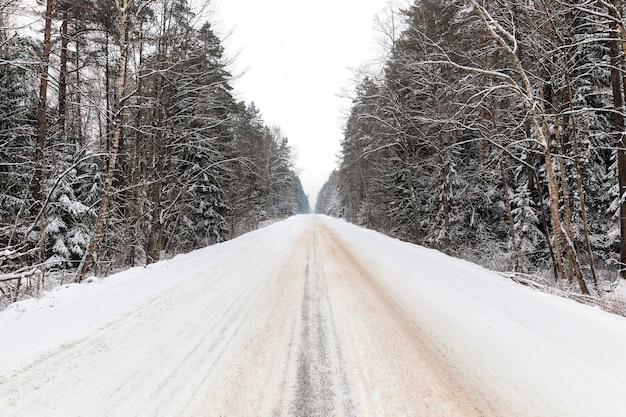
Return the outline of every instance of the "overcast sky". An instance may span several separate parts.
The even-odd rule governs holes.
[[[382,55],[383,50],[377,41],[374,19],[377,14],[383,15],[390,0],[324,0],[308,1],[286,0],[213,0],[214,15],[212,20],[222,36],[228,35],[224,42],[229,57],[237,54],[233,70],[234,75],[244,72],[234,83],[237,97],[247,102],[254,101],[268,126],[279,125],[297,154],[297,164],[305,191],[313,205],[319,190],[336,164],[346,111],[350,105],[350,99],[341,98],[343,90],[352,88],[354,75],[352,70]]]

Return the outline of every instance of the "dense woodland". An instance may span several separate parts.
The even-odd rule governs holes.
[[[308,201],[296,174],[289,142],[278,127],[267,127],[256,107],[235,100],[223,47],[210,22],[195,14],[187,0],[47,0],[34,3],[17,0],[0,0],[0,306],[16,299],[21,293],[38,291],[50,278],[79,282],[92,273],[103,275],[120,268],[151,263],[162,258],[225,240],[256,228],[260,222],[309,211]],[[33,5],[41,27],[39,33],[20,27],[27,3]]]
[[[594,293],[626,276],[626,209],[626,147],[624,102],[626,91],[626,18],[622,0],[519,1],[515,0],[417,0],[392,20],[384,32],[392,42],[382,74],[363,76],[358,84],[344,132],[341,162],[319,194],[316,210],[413,242],[501,270],[538,274],[565,288],[585,294]]]

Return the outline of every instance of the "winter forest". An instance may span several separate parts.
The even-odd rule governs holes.
[[[187,0],[46,0],[42,1],[0,0],[0,308],[24,295],[36,294],[50,281],[80,282],[92,273],[102,276],[125,267],[145,264],[235,237],[258,227],[259,223],[310,211],[295,168],[291,146],[279,127],[265,125],[259,108],[234,99],[227,57],[210,21],[195,13]],[[20,23],[25,11],[38,17],[40,32],[32,31]]]
[[[626,275],[626,203],[623,196],[626,183],[626,149],[624,100],[626,95],[626,36],[624,3],[619,0],[523,1],[417,0],[390,19],[385,31],[391,45],[381,74],[361,77],[346,123],[339,166],[319,193],[316,211],[342,218],[404,240],[417,243],[502,271],[516,271],[519,277],[532,275],[541,279],[531,285],[549,285],[585,296],[612,290]]]
[[[316,212],[336,217],[502,271],[513,271],[515,279],[533,286],[548,286],[586,297],[609,293],[626,278],[626,111],[626,17],[622,0],[533,1],[415,0],[391,15],[381,28],[388,46],[383,69],[360,76],[345,125],[339,164],[318,195]],[[0,308],[26,295],[38,294],[49,282],[80,282],[93,273],[103,277],[119,269],[146,264],[239,236],[265,222],[309,211],[288,139],[278,126],[265,125],[259,107],[236,99],[227,54],[208,14],[196,11],[188,0],[0,0]],[[26,15],[38,22],[37,30],[23,22]]]

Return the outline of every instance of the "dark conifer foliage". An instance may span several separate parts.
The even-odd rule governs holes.
[[[43,41],[11,25],[18,14],[19,0],[0,1],[0,305],[10,302],[22,294],[37,292],[50,279],[81,280],[88,274],[104,275],[120,268],[153,262],[168,256],[220,242],[254,229],[262,221],[310,211],[298,177],[287,138],[276,128],[265,126],[258,108],[235,100],[223,47],[210,22],[195,14],[188,0],[96,0],[85,2],[53,1],[50,36],[51,54],[42,65]],[[46,65],[49,73],[45,109],[45,140],[42,147],[37,141],[39,81]],[[44,27],[42,6],[40,27]]]

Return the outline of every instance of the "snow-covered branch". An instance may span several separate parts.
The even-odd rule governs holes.
[[[39,277],[42,275],[42,271],[38,268],[25,268],[11,273],[5,274],[0,274],[0,282],[3,282],[23,279],[33,277]]]

